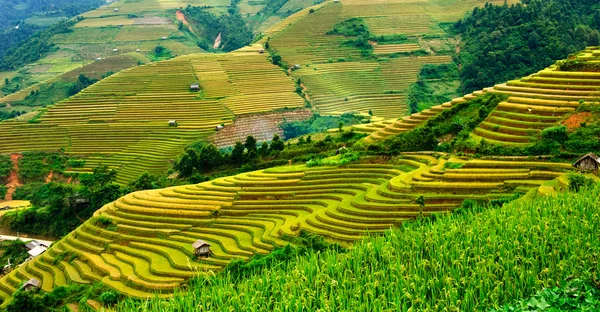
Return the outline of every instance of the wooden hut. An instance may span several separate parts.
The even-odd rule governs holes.
[[[202,240],[197,240],[192,246],[195,252],[195,255],[199,257],[207,257],[211,255],[210,244]]]
[[[41,283],[38,279],[34,278],[32,278],[23,284],[22,289],[26,291],[35,290],[35,289],[39,289],[41,285]]]
[[[191,84],[190,86],[190,90],[193,91],[199,91],[200,89],[199,84]]]
[[[215,125],[215,130],[218,131],[222,130],[224,127],[221,125],[217,125],[216,127]]]
[[[263,49],[259,49],[258,52],[260,54],[264,54],[265,52],[265,50]]]
[[[177,127],[177,125],[178,125],[176,120],[169,120],[168,123],[169,126]]]
[[[593,153],[590,153],[583,156],[576,161],[573,165],[573,166],[581,171],[598,171],[600,167],[600,157]]]

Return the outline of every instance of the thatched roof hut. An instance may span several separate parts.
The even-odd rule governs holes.
[[[593,153],[590,153],[583,156],[576,161],[573,165],[573,166],[577,168],[581,171],[598,171],[600,167],[600,157]]]
[[[199,240],[192,244],[196,256],[203,256],[208,257],[212,253],[210,249],[210,244],[202,240]]]

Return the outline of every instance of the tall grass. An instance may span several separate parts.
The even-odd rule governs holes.
[[[413,223],[407,223],[401,228],[388,231],[382,236],[366,238],[344,254],[333,251],[312,252],[275,267],[264,269],[241,281],[234,281],[230,276],[222,275],[194,280],[188,290],[179,292],[170,300],[125,301],[118,306],[123,311],[368,311],[408,310],[417,311],[473,311],[499,307],[530,296],[544,287],[557,286],[571,275],[588,281],[600,268],[600,184],[579,193],[560,194],[556,197],[538,197],[531,201],[516,201],[499,208],[476,208],[461,214],[454,214]]]

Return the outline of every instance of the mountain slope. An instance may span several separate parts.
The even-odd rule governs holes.
[[[514,198],[542,186],[559,188],[564,182],[564,174],[572,169],[570,164],[526,161],[465,160],[448,156],[440,157],[412,154],[394,160],[395,165],[363,163],[340,166],[308,166],[304,165],[279,167],[222,178],[199,184],[132,193],[98,210],[94,217],[51,247],[45,254],[27,263],[0,280],[0,296],[8,298],[23,280],[34,276],[42,281],[42,290],[47,291],[70,282],[85,283],[99,281],[129,296],[140,298],[152,297],[157,292],[166,295],[193,276],[219,270],[235,259],[247,259],[255,254],[266,254],[276,247],[285,245],[302,230],[316,233],[338,242],[353,243],[367,233],[380,233],[404,221],[421,215],[444,214],[459,206],[466,199],[486,201],[496,199]],[[192,245],[198,239],[210,242],[214,255],[206,259],[195,260]]]

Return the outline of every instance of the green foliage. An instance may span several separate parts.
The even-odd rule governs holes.
[[[340,22],[334,25],[333,29],[327,32],[326,34],[331,35],[339,35],[356,37],[361,36],[369,36],[369,30],[367,26],[362,18],[351,18]]]
[[[458,62],[462,64],[461,77],[465,93],[491,86],[518,77],[526,76],[550,65],[555,61],[591,45],[597,45],[600,41],[600,11],[589,8],[598,2],[594,0],[528,0],[512,6],[486,4],[484,8],[474,8],[471,14],[454,25],[453,31],[461,36],[462,44]]]
[[[543,140],[559,142],[559,143],[564,142],[568,140],[568,135],[566,126],[562,125],[560,126],[559,126],[547,128],[543,130],[541,135]]]
[[[117,293],[111,290],[110,290],[103,292],[99,297],[99,301],[105,306],[112,306],[118,303],[119,299],[119,297]]]
[[[0,200],[3,200],[6,196],[8,189],[6,186],[0,184]]]
[[[137,179],[130,182],[128,186],[128,191],[136,191],[163,188],[169,185],[166,180],[161,177],[156,175],[153,175],[147,172],[143,172]]]
[[[93,174],[85,174],[80,176],[80,185],[53,183],[30,183],[18,188],[14,195],[14,199],[30,200],[33,206],[28,209],[7,212],[2,219],[8,225],[11,230],[26,233],[61,237],[67,234],[93,215],[93,212],[104,205],[124,195],[126,189],[114,183],[116,172],[105,166],[94,168]]]
[[[80,92],[80,91],[97,82],[99,80],[95,79],[86,77],[82,72],[78,77],[77,82],[71,85],[68,89],[68,95],[71,96],[76,94]]]
[[[421,68],[418,81],[410,85],[408,90],[407,99],[410,113],[415,113],[439,104],[447,102],[458,95],[456,88],[452,86],[458,78],[458,67],[454,64],[441,64],[437,65],[431,64],[426,64]],[[435,82],[427,81],[434,78]],[[443,88],[438,86],[444,86]]]
[[[69,161],[69,157],[64,155],[55,153],[33,152],[23,153],[23,157],[19,159],[18,166],[18,174],[20,178],[24,183],[35,182],[44,182],[51,171],[55,173],[62,173],[67,168],[66,166]]]
[[[573,191],[574,192],[580,192],[580,190],[591,187],[594,185],[595,181],[591,178],[585,175],[576,173],[570,173],[568,179],[569,177],[569,190]]]
[[[177,294],[168,301],[153,299],[146,301],[127,300],[118,307],[123,310],[166,311],[211,310],[219,311],[242,310],[249,306],[261,306],[271,311],[335,309],[342,311],[362,311],[368,303],[368,310],[379,311],[397,310],[407,311],[411,308],[415,311],[487,311],[524,298],[528,298],[544,287],[551,288],[571,276],[587,281],[597,274],[600,246],[598,208],[600,204],[600,186],[578,194],[561,192],[555,197],[537,197],[530,201],[520,201],[507,204],[500,209],[476,207],[461,214],[442,214],[433,219],[423,218],[416,222],[404,222],[401,227],[387,232],[383,235],[367,237],[343,254],[334,251],[312,252],[262,270],[244,279],[236,280],[230,276],[202,277],[187,290]]]
[[[569,279],[562,281],[559,286],[545,288],[539,291],[534,295],[527,299],[521,300],[514,304],[509,304],[500,309],[494,310],[492,312],[527,311],[596,311],[600,310],[600,285],[593,281],[585,281],[577,279]]]
[[[283,131],[285,138],[289,140],[303,135],[325,131],[328,129],[339,127],[340,121],[344,125],[352,125],[362,123],[364,118],[362,116],[346,113],[340,116],[322,116],[318,114],[313,114],[312,118],[302,121],[298,121],[288,122],[284,120],[279,126]]]
[[[173,57],[172,52],[167,48],[163,46],[159,45],[158,45],[154,48],[153,52],[150,56],[153,62],[154,61],[162,60],[167,59]]]
[[[305,231],[301,231],[299,237],[294,239],[294,245],[288,245],[274,249],[272,252],[266,255],[256,254],[246,262],[242,260],[235,260],[229,263],[225,270],[226,275],[236,281],[255,275],[266,269],[272,268],[281,264],[292,260],[309,252],[324,252],[330,250],[340,252],[345,252],[344,248],[338,244],[328,242],[322,237],[316,234],[310,233]]]
[[[62,21],[44,30],[34,34],[28,39],[6,51],[0,60],[0,70],[7,71],[14,70],[28,63],[36,61],[40,59],[50,52],[55,49],[54,44],[50,42],[50,39],[53,35],[63,33],[72,32],[71,26],[73,26],[78,20],[74,19]]]
[[[333,158],[325,158],[311,159],[305,164],[309,167],[320,166],[343,166],[353,162],[357,162],[360,158],[360,154],[355,152],[346,151],[342,153],[345,149],[340,150],[340,156]]]
[[[110,306],[123,299],[123,295],[108,287],[100,283],[89,285],[85,285],[73,283],[66,286],[55,287],[50,293],[42,292],[34,292],[18,291],[14,294],[11,302],[7,307],[7,311],[38,311],[42,312],[61,311],[66,311],[70,310],[66,304],[79,302],[85,304],[79,306],[79,310],[87,311],[89,308],[84,306],[88,299],[94,300],[98,300],[106,306]]]
[[[9,156],[8,155],[0,154],[0,182],[5,182],[8,177],[12,171],[13,169],[13,164]]]
[[[227,14],[218,15],[208,12],[205,8],[189,6],[183,10],[186,16],[187,21],[192,24],[193,27],[199,31],[198,45],[203,49],[209,51],[214,50],[213,45],[217,37],[221,34],[221,43],[218,49],[226,52],[235,50],[247,45],[253,40],[253,34],[238,12],[236,5],[229,9]]]
[[[0,267],[2,267],[8,263],[9,259],[13,269],[18,265],[24,262],[29,257],[28,250],[25,244],[22,240],[7,240],[0,243],[0,250],[2,250],[2,253],[0,257]]]
[[[448,162],[444,163],[443,169],[458,169],[462,168],[464,164],[463,163],[459,163]]]

